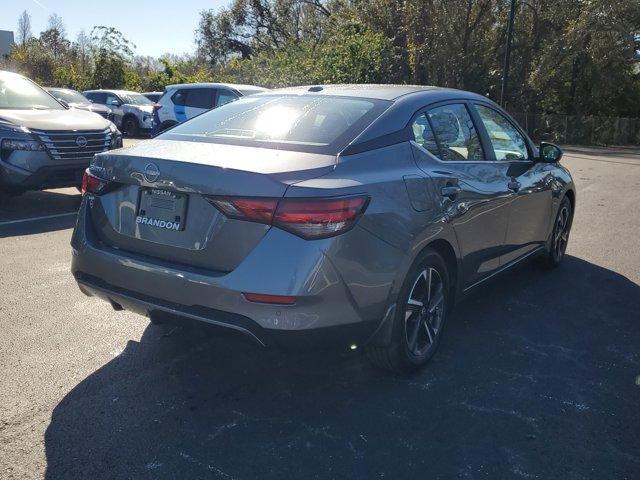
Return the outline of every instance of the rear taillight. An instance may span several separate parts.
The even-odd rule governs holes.
[[[335,198],[285,198],[281,199],[267,198],[233,197],[208,197],[209,202],[230,218],[269,224],[291,232],[305,239],[314,239],[331,237],[345,232],[351,229],[365,210],[370,198],[366,196],[351,196]]]
[[[89,193],[97,195],[103,194],[112,189],[115,183],[98,177],[90,173],[90,169],[86,169],[83,176],[81,186],[81,191],[82,195]]]

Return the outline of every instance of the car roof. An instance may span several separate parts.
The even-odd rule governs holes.
[[[268,91],[268,89],[259,86],[251,85],[240,84],[226,83],[217,83],[202,82],[198,83],[194,83],[172,84],[166,86],[165,90],[188,87],[191,88],[206,88],[225,87],[238,90],[247,90]]]
[[[60,87],[42,87],[46,90],[49,91],[53,90],[55,91],[59,91],[78,92],[75,90],[70,88]]]
[[[6,78],[4,79],[11,78],[28,78],[18,73],[17,73],[5,70],[0,70],[0,78]]]
[[[86,90],[82,92],[84,93],[105,92],[109,93],[122,94],[141,94],[138,92],[126,90],[114,89],[94,89],[92,90]]]
[[[343,153],[348,154],[355,153],[363,147],[376,142],[381,138],[398,134],[400,130],[404,129],[408,121],[423,108],[445,101],[461,102],[470,101],[479,101],[495,105],[492,101],[481,95],[471,92],[461,90],[432,86],[404,85],[348,84],[346,85],[317,85],[278,89],[259,93],[258,96],[287,95],[324,96],[339,96],[372,100],[385,101],[389,103],[389,107],[360,134]]]
[[[392,101],[407,95],[421,93],[421,94],[438,93],[440,94],[451,93],[457,96],[461,94],[477,95],[470,92],[434,86],[414,85],[374,84],[329,84],[327,85],[310,85],[269,90],[264,94],[301,94],[343,96],[385,100]]]

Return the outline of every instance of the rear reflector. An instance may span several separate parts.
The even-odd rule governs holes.
[[[292,296],[270,295],[266,294],[243,293],[244,297],[251,302],[273,304],[287,305],[291,305],[295,304],[296,297]]]
[[[83,175],[81,186],[81,191],[82,195],[89,193],[99,195],[108,191],[112,189],[115,184],[114,183],[104,179],[102,179],[90,173],[90,169],[87,167]]]
[[[358,196],[323,198],[285,198],[281,199],[269,198],[235,197],[207,197],[208,201],[230,218],[269,224],[291,232],[305,239],[315,239],[331,237],[346,232],[353,227],[368,205],[369,196]]]

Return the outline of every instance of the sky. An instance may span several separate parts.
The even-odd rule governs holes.
[[[135,55],[148,55],[156,57],[166,53],[183,54],[195,51],[194,35],[199,19],[199,13],[203,10],[211,9],[216,10],[229,4],[231,0],[182,0],[178,1],[144,0],[1,0],[0,30],[10,30],[16,33],[18,17],[25,9],[31,16],[32,33],[36,36],[46,28],[48,17],[54,12],[63,18],[69,40],[74,40],[80,30],[84,29],[88,35],[93,26],[98,25],[112,26],[121,31],[125,37],[136,45]]]

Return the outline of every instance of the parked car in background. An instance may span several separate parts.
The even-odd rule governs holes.
[[[45,87],[45,90],[53,96],[64,105],[83,110],[91,111],[100,115],[108,120],[113,121],[114,117],[113,113],[111,109],[103,105],[93,103],[76,90],[63,88]]]
[[[104,298],[115,310],[128,309],[151,317],[152,322],[190,318],[239,331],[263,345],[280,344],[308,347],[331,341],[344,349],[366,348],[375,365],[406,373],[422,366],[434,355],[454,301],[499,273],[531,257],[541,256],[548,266],[558,266],[564,258],[575,207],[575,188],[569,171],[558,163],[563,153],[557,146],[543,142],[537,148],[512,118],[491,100],[473,93],[433,87],[378,85],[331,85],[275,90],[245,97],[187,121],[145,143],[113,153],[97,155],[84,180],[85,195],[72,239],[72,271],[83,293]]]
[[[154,120],[153,133],[156,134],[196,116],[206,111],[236,100],[240,97],[262,92],[268,90],[261,87],[249,85],[214,83],[194,83],[192,84],[175,84],[167,86],[162,96],[157,102],[159,106],[154,113]]]
[[[0,192],[18,194],[28,190],[73,186],[80,186],[84,171],[95,154],[123,146],[120,133],[112,122],[88,111],[66,107],[35,83],[23,76],[0,70]]]
[[[158,101],[161,96],[162,96],[163,92],[143,92],[142,95],[143,95],[149,99],[151,101],[155,103]]]
[[[82,93],[92,102],[106,106],[112,110],[114,115],[114,122],[124,135],[129,136],[135,136],[139,134],[151,133],[153,122],[154,103],[138,92],[122,90],[89,90]]]

